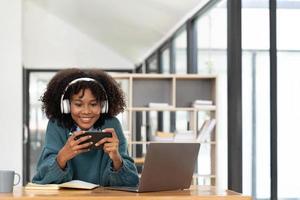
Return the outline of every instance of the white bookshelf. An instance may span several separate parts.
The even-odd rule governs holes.
[[[138,120],[136,116],[138,112],[150,115],[150,113],[163,112],[172,113],[187,112],[189,130],[196,138],[198,129],[200,128],[201,116],[204,115],[207,117],[216,119],[217,106],[216,97],[216,85],[217,77],[214,75],[206,75],[190,74],[186,75],[158,74],[119,74],[115,73],[111,74],[121,86],[125,93],[126,97],[127,107],[123,114],[125,119],[121,122],[128,141],[128,147],[130,155],[134,158],[137,164],[142,165],[144,158],[143,156],[136,157],[135,152],[136,145],[141,145],[143,149],[152,140],[147,136],[143,135],[141,139],[137,140],[137,130],[136,125]],[[217,176],[216,173],[216,154],[217,142],[216,138],[217,123],[210,136],[209,140],[201,142],[201,145],[198,160],[201,159],[201,148],[205,148],[209,149],[209,164],[210,166],[209,173],[206,172],[201,175],[201,171],[195,173],[193,183],[198,184],[203,184],[216,185]],[[196,107],[192,107],[192,103],[197,99],[208,100],[212,102],[212,105],[201,105]],[[168,104],[168,106],[154,107],[148,107],[149,103],[157,103]],[[199,167],[202,163],[198,163]]]

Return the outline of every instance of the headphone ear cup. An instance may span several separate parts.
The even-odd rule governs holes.
[[[108,99],[107,101],[106,99],[106,113],[108,113],[109,109]]]
[[[68,114],[69,112],[70,114],[70,103],[68,99],[64,99],[66,100],[63,100],[62,105],[62,113]]]
[[[108,101],[106,100],[103,102],[102,111],[100,112],[104,113],[108,113]]]

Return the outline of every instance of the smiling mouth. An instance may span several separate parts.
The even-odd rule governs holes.
[[[94,118],[92,117],[80,117],[80,120],[84,122],[89,122]]]

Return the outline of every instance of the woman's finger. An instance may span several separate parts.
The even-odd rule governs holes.
[[[108,149],[116,151],[118,150],[118,145],[117,144],[107,143],[105,144],[104,144],[103,148],[106,149]]]
[[[107,128],[102,131],[104,132],[108,132],[112,134],[112,138],[118,138],[116,133],[114,129],[112,128]]]
[[[118,146],[118,144],[116,143],[106,143],[105,142],[104,147],[113,147],[117,148]]]
[[[80,130],[82,131],[77,131],[73,132],[70,138],[73,140],[75,140],[76,137],[85,133],[85,131],[84,131]]]
[[[86,141],[92,137],[93,136],[87,135],[89,136],[84,136],[79,138],[75,140],[75,145],[77,145],[81,143]]]
[[[88,142],[80,145],[78,145],[73,148],[76,150],[85,149],[89,147],[94,143],[92,142]]]
[[[113,139],[111,138],[104,138],[102,139],[95,144],[95,146],[99,146],[106,143],[113,142]]]
[[[106,146],[102,148],[106,151],[108,151],[110,152],[116,150],[116,148],[112,146]]]
[[[77,155],[85,152],[89,152],[91,150],[88,148],[86,149],[81,149],[76,151],[76,153]]]

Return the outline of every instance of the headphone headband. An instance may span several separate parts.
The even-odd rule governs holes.
[[[69,86],[76,83],[76,82],[83,81],[89,81],[98,83],[99,82],[95,80],[95,79],[87,77],[81,77],[83,78],[78,78],[71,81],[66,88],[67,90]]]
[[[92,78],[86,77],[82,77],[73,80],[68,84],[64,90],[64,91],[61,96],[61,112],[66,114],[69,113],[70,113],[70,101],[67,99],[64,100],[64,96],[69,87],[74,84],[81,81],[88,81],[97,83],[102,89],[103,89],[104,93],[106,99],[104,103],[102,113],[107,113],[108,111],[108,99],[105,88],[104,87],[101,83],[96,80]]]

